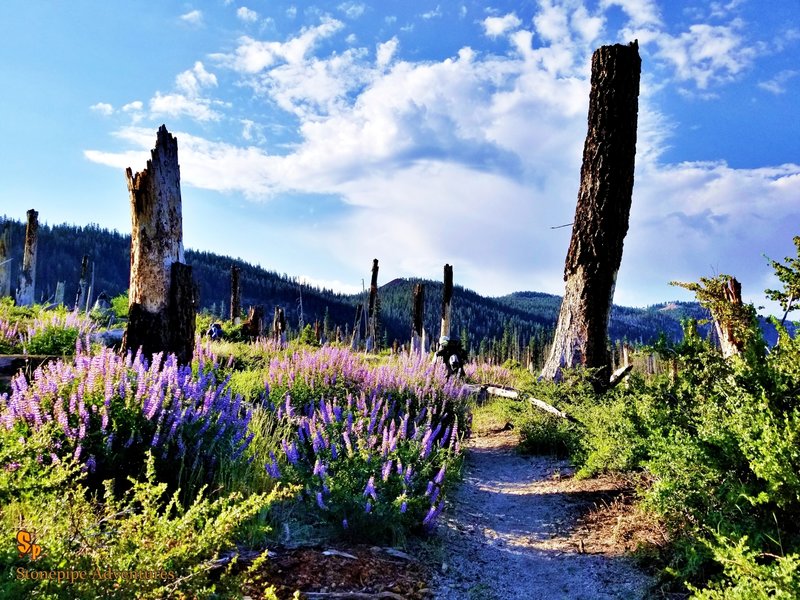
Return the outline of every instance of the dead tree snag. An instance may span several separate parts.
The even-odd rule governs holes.
[[[570,245],[566,260],[564,276],[566,285],[551,352],[542,372],[542,378],[559,380],[562,369],[580,365],[596,369],[595,386],[598,390],[606,389],[610,376],[610,361],[607,346],[607,332],[617,273],[621,262],[624,238],[627,233],[633,186],[641,60],[638,53],[638,43],[626,45],[602,46],[593,54],[587,137],[584,147],[580,186]]]
[[[129,320],[123,343],[123,349],[135,351],[140,348],[146,357],[158,352],[174,352],[181,363],[190,362],[194,343],[197,296],[191,273],[191,267],[185,264],[182,237],[182,211],[177,141],[163,125],[158,130],[156,144],[147,163],[146,169],[134,175],[131,168],[126,169],[132,216],[131,261],[129,300]]]
[[[34,304],[35,300],[35,287],[36,265],[38,246],[38,211],[31,209],[27,211],[27,224],[22,267],[19,277],[19,286],[17,291],[16,300],[17,304],[21,306],[29,306]]]
[[[368,330],[366,342],[367,352],[369,352],[377,349],[377,302],[378,288],[377,284],[378,278],[378,259],[374,259],[372,269],[370,290],[369,295],[368,314]]]
[[[10,296],[11,290],[11,222],[7,220],[3,224],[2,232],[0,234],[0,298]]]
[[[423,337],[424,319],[424,284],[419,283],[414,286],[412,296],[413,300],[411,348],[411,353],[421,353],[424,351],[422,341]]]
[[[453,269],[451,265],[445,264],[444,268],[443,283],[444,283],[441,316],[440,338],[450,338],[451,322],[451,304],[453,293]]]
[[[237,324],[240,322],[241,308],[240,277],[240,267],[232,264],[231,267],[231,274],[230,278],[231,282],[231,293],[230,316],[231,323]]]

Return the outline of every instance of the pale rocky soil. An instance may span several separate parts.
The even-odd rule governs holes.
[[[631,532],[631,509],[619,500],[623,482],[610,478],[575,480],[568,462],[550,457],[524,457],[516,452],[516,435],[512,430],[472,438],[466,460],[463,482],[451,497],[445,520],[438,530],[443,541],[442,562],[434,578],[433,592],[438,600],[546,600],[559,599],[582,600],[641,599],[651,597],[652,580],[626,554],[642,536]]]

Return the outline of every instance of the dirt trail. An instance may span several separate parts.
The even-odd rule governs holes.
[[[625,545],[616,540],[613,526],[595,532],[582,519],[599,502],[613,497],[620,484],[609,479],[575,480],[567,461],[546,457],[525,457],[515,453],[516,435],[512,431],[472,438],[466,460],[464,481],[451,498],[450,516],[440,528],[444,550],[442,570],[434,580],[435,597],[440,600],[532,600],[541,599],[600,600],[645,598],[651,582],[622,552]]]

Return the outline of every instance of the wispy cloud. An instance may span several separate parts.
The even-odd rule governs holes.
[[[105,116],[110,116],[114,111],[113,106],[108,103],[100,102],[88,107],[93,111]]]
[[[783,94],[786,92],[786,84],[792,79],[799,75],[800,71],[791,69],[781,71],[770,79],[758,82],[758,87],[776,95]]]
[[[502,17],[487,17],[483,22],[484,29],[487,36],[492,37],[500,36],[510,30],[518,28],[522,23],[520,19],[514,13],[510,13]]]
[[[191,25],[195,26],[199,26],[203,24],[203,15],[202,11],[198,10],[192,10],[180,16],[180,20]]]
[[[423,19],[428,20],[441,17],[443,13],[440,5],[437,5],[435,9],[426,12],[421,14],[420,17]]]
[[[243,6],[238,8],[236,13],[238,18],[243,22],[254,23],[258,21],[259,17],[258,12]]]
[[[344,2],[338,6],[338,10],[342,12],[347,18],[351,19],[355,19],[363,15],[365,11],[366,7],[364,3],[358,2],[354,2]]]

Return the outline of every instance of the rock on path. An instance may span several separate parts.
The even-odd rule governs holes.
[[[471,440],[466,460],[464,481],[451,499],[450,517],[440,528],[443,544],[443,563],[434,583],[435,598],[439,600],[549,600],[560,599],[581,600],[644,599],[652,582],[627,557],[606,552],[587,553],[575,529],[576,519],[589,508],[602,491],[612,491],[609,482],[602,480],[575,481],[567,461],[546,457],[525,457],[515,453],[516,435],[510,431]]]

